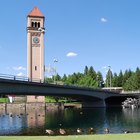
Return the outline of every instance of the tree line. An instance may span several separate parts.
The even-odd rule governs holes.
[[[131,71],[130,69],[126,70],[124,71],[126,72],[122,72],[122,69],[118,74],[116,73],[112,73],[111,69],[108,69],[108,71],[106,75],[106,80],[103,79],[103,76],[101,72],[99,71],[95,71],[93,67],[94,66],[87,67],[89,66],[85,66],[84,70],[82,73],[78,72],[76,73],[74,72],[73,74],[69,75],[64,74],[62,77],[58,74],[54,77],[53,75],[52,78],[47,78],[46,76],[45,80],[50,83],[56,82],[60,84],[67,85],[79,86],[86,87],[95,88],[112,87],[123,87],[123,89],[127,91],[130,90],[140,90],[140,69],[137,67],[135,71]],[[54,80],[55,78],[55,82]]]

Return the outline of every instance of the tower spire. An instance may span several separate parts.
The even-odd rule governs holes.
[[[28,15],[28,17],[44,17],[40,10],[39,10],[37,6],[35,6]]]

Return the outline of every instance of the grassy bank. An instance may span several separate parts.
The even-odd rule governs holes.
[[[83,135],[67,136],[0,136],[0,140],[140,140],[140,133],[134,133],[132,134],[110,134],[102,135],[104,134],[100,135]]]
[[[0,96],[0,103],[7,103],[8,102],[8,98],[1,98]]]

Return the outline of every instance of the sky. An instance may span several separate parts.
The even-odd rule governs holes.
[[[120,70],[124,71],[128,69],[135,71],[136,67],[140,67],[139,55],[140,53],[140,0],[21,0],[23,1],[15,0],[1,0],[0,9],[0,53],[0,74],[6,74],[23,76],[27,76],[27,45],[26,18],[30,11],[36,6],[38,7],[45,17],[45,28],[46,30],[44,39],[45,45],[45,65],[47,69],[50,67],[56,67],[56,72],[62,76],[65,74],[71,74],[75,72],[83,72],[86,65],[87,67],[93,66],[96,71],[100,71],[104,76],[109,66],[111,66],[112,71],[118,73],[120,72]],[[44,75],[48,76],[50,75],[47,70]],[[58,60],[57,62],[53,60],[55,59]]]

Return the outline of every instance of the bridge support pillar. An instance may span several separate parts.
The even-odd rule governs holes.
[[[87,108],[100,107],[106,107],[106,105],[105,100],[97,100],[99,101],[88,102],[90,101],[84,102],[82,102],[82,106],[83,108]]]

